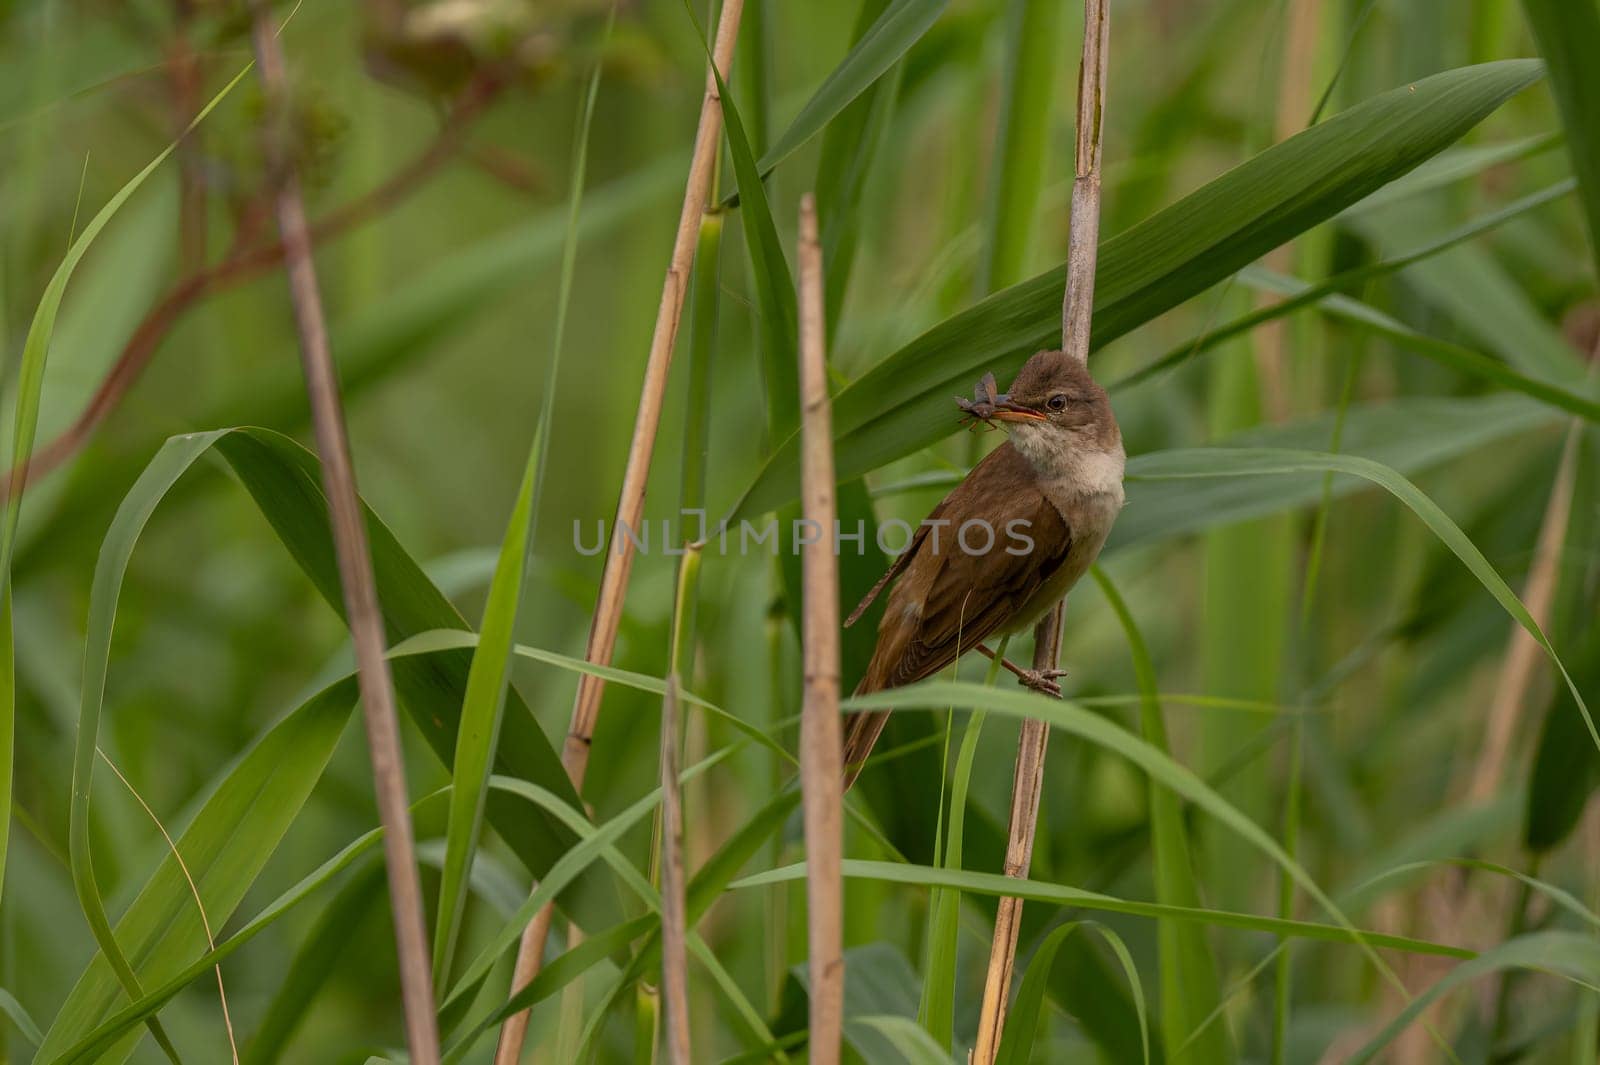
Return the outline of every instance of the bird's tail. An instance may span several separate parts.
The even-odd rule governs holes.
[[[848,791],[864,767],[873,747],[886,726],[890,710],[860,712],[849,715],[845,723],[842,758],[843,771],[843,789]],[[879,690],[880,686],[872,683],[871,671],[856,687],[854,694],[860,695]]]

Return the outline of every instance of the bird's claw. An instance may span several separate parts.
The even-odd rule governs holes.
[[[1057,680],[1066,676],[1068,671],[1061,669],[1033,670],[1034,669],[1022,670],[1017,679],[1021,685],[1033,691],[1058,699],[1062,698],[1062,690]]]

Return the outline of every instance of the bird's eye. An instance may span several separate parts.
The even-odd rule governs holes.
[[[1068,403],[1068,397],[1064,394],[1059,393],[1050,397],[1047,403],[1048,408],[1053,411],[1061,411],[1065,409]]]

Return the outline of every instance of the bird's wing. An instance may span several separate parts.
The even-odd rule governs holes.
[[[984,561],[981,582],[972,581],[973,567],[950,563],[964,560],[954,527],[942,527],[940,536],[921,539],[890,596],[874,657],[861,686],[865,691],[897,687],[931,676],[1001,628],[1066,559],[1071,543],[1071,531],[1057,509],[1011,465],[1022,460],[1019,456],[996,463],[990,473],[1016,481],[1003,492],[985,492],[990,505],[983,517],[996,530],[995,542]],[[1006,530],[1017,520],[1025,521],[1036,549],[1024,554],[1009,554]],[[975,513],[959,496],[970,478],[940,508],[947,515]]]
[[[918,527],[906,549],[900,553],[844,621],[844,627],[849,628],[868,610],[885,587],[902,573],[916,557],[923,542],[929,534],[930,526],[925,523]],[[927,521],[938,520],[948,501],[942,501],[928,516]]]

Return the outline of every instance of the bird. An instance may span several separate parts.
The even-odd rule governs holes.
[[[1059,350],[1041,350],[1024,364],[1007,393],[994,395],[992,375],[977,387],[977,402],[957,401],[964,413],[1007,428],[1009,437],[977,464],[919,525],[908,545],[845,621],[852,626],[892,581],[871,661],[854,692],[858,695],[905,686],[936,674],[965,654],[991,638],[1026,631],[1061,601],[1097,558],[1124,503],[1125,454],[1120,429],[1105,390],[1092,378],[1085,360]],[[846,789],[853,783],[887,722],[888,710],[855,713],[846,724],[843,755]],[[1059,670],[1012,669],[1024,686],[1059,698]]]

